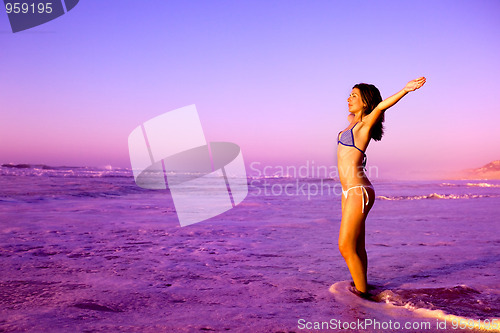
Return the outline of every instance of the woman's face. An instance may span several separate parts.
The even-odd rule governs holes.
[[[365,105],[362,100],[360,91],[358,88],[354,88],[351,92],[351,93],[347,99],[348,103],[349,112],[354,113],[361,111],[366,107],[366,103]]]

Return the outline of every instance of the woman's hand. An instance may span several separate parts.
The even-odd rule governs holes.
[[[404,89],[402,89],[406,92],[410,92],[415,90],[418,89],[423,86],[426,81],[426,79],[425,77],[421,77],[407,83]]]

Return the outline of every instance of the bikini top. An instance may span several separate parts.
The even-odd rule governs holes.
[[[355,149],[359,150],[362,154],[363,152],[363,160],[362,164],[364,169],[366,169],[366,163],[367,157],[364,151],[355,146],[354,140],[353,129],[357,124],[357,122],[352,128],[343,132],[339,132],[338,139],[338,145],[339,143],[345,146],[357,148]]]

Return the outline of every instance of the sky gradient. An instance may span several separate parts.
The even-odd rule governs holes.
[[[0,116],[0,163],[41,163],[51,165],[74,165],[130,167],[127,144],[128,134],[141,123],[165,112],[195,103],[208,141],[230,141],[240,145],[246,164],[258,161],[262,165],[304,165],[309,160],[318,165],[336,165],[336,134],[347,126],[347,98],[352,86],[359,82],[374,83],[385,98],[403,88],[407,81],[420,76],[427,76],[427,84],[418,91],[411,93],[386,113],[386,134],[381,142],[371,142],[367,152],[369,166],[378,166],[380,178],[418,178],[439,177],[453,171],[481,166],[500,157],[499,141],[500,107],[500,68],[498,60],[500,53],[500,2],[496,1],[184,1],[160,1],[84,0],[62,17],[35,28],[12,34],[4,8],[0,10]]]

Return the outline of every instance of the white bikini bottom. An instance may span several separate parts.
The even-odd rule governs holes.
[[[344,191],[342,188],[342,191],[344,196],[347,200],[348,192],[351,190],[357,188],[361,188],[362,190],[362,213],[364,213],[364,207],[368,205],[369,203],[369,196],[366,189],[367,187],[372,189],[374,190],[373,186],[369,185],[355,185],[357,186],[353,186]],[[365,201],[365,195],[366,197],[366,204]]]

